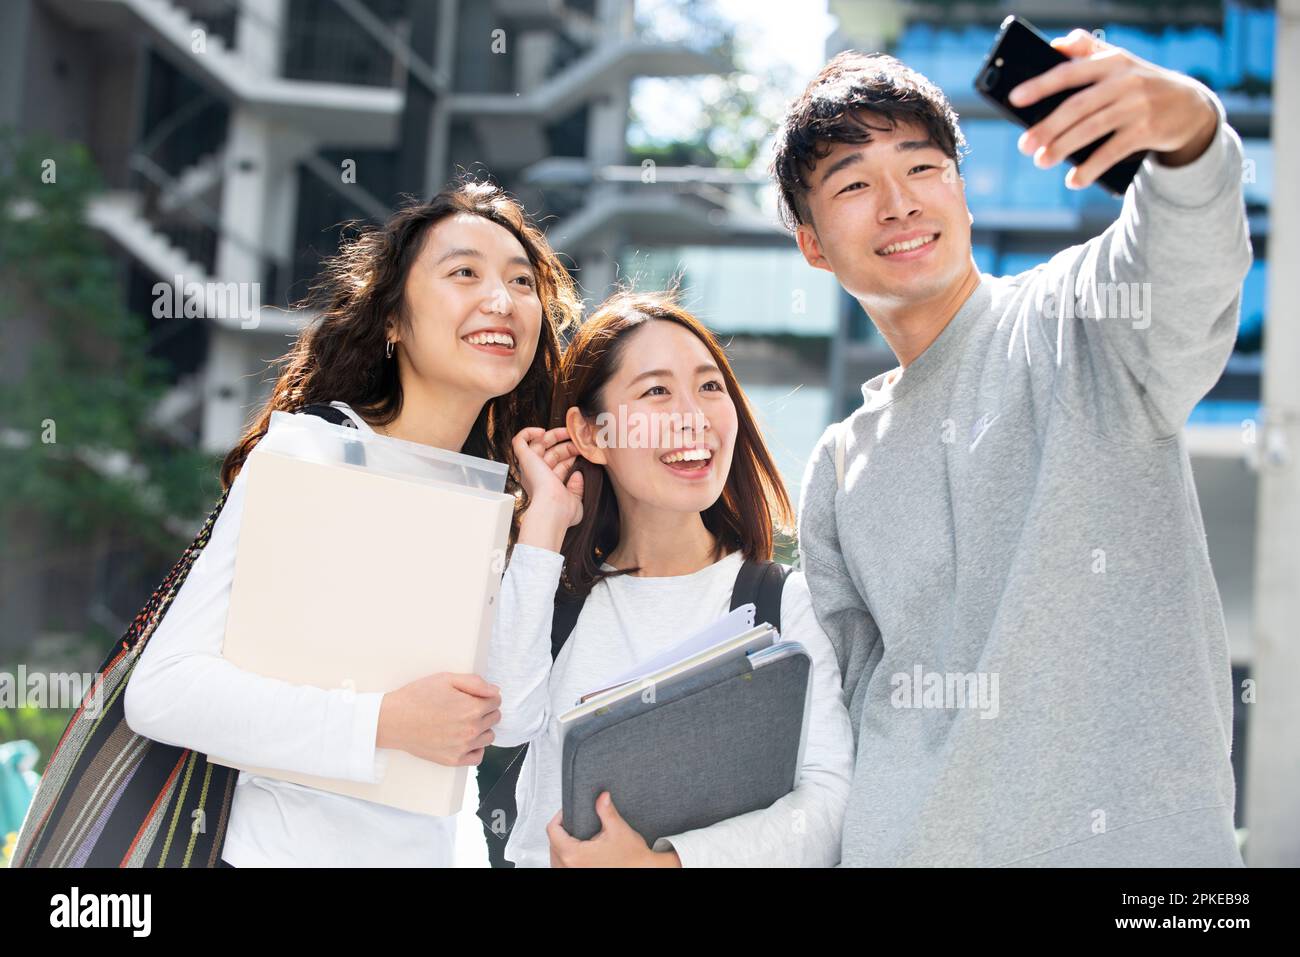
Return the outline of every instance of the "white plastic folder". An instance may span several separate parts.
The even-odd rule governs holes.
[[[506,465],[332,424],[313,416],[273,413],[270,428],[246,461],[247,489],[222,656],[244,670],[294,683],[367,692],[393,690],[416,678],[438,672],[483,673],[515,499],[504,493]],[[429,815],[444,816],[460,811],[470,768],[441,766],[396,749],[380,749],[383,779],[369,784],[244,765],[212,755],[210,761],[246,771]]]

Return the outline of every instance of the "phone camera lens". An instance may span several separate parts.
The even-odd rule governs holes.
[[[989,91],[994,89],[1000,77],[1000,70],[995,66],[989,66],[980,77],[980,85],[982,90]]]

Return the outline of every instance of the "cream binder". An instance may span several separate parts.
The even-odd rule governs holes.
[[[246,498],[222,656],[246,670],[299,684],[366,691],[389,691],[421,676],[442,671],[483,674],[514,501],[511,495],[441,481],[372,470],[360,465],[314,461],[271,450],[273,441],[249,456]],[[369,784],[248,766],[212,755],[208,760],[245,771],[430,815],[449,815],[460,811],[470,768],[440,766],[395,749],[385,749],[386,767],[381,782]]]

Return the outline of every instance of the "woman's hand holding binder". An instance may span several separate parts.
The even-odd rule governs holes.
[[[495,739],[491,729],[501,718],[499,689],[476,674],[437,673],[420,678],[384,695],[381,706],[376,741],[376,747],[400,749],[420,758],[446,766],[477,765],[481,762],[485,747]]]

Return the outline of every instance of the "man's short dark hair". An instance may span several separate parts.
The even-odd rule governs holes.
[[[778,208],[782,223],[791,230],[812,219],[805,197],[811,186],[806,177],[816,163],[830,152],[835,143],[871,143],[872,131],[892,130],[899,121],[911,121],[924,128],[935,145],[959,166],[966,144],[957,122],[957,116],[943,92],[929,80],[891,55],[844,51],[830,60],[791,106],[777,138],[771,170],[779,190]],[[869,125],[864,110],[884,120],[884,125]]]

